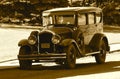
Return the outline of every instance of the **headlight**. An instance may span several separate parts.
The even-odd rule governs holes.
[[[60,42],[61,38],[59,35],[54,35],[52,38],[52,43],[54,44],[58,44]]]
[[[28,43],[32,45],[34,45],[35,44],[37,40],[36,36],[32,35],[28,37]]]

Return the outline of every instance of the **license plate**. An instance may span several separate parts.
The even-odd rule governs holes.
[[[48,43],[42,43],[41,46],[41,48],[50,48],[50,44]]]

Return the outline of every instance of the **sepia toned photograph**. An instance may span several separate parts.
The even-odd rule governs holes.
[[[0,0],[0,79],[120,79],[120,0]]]

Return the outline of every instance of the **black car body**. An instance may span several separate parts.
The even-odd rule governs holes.
[[[96,62],[101,64],[105,62],[106,54],[106,52],[110,50],[107,37],[103,34],[102,10],[100,8],[92,7],[69,7],[67,8],[58,8],[44,11],[43,14],[43,29],[39,31],[32,31],[28,39],[24,39],[19,42],[20,49],[18,57],[21,69],[27,69],[31,67],[32,66],[32,62],[36,62],[49,61],[55,62],[58,64],[64,64],[69,68],[74,68],[76,63],[76,58],[84,57],[89,55],[94,56],[95,56]]]

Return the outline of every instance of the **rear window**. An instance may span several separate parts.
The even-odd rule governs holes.
[[[96,12],[96,23],[100,23],[102,19],[102,13],[98,12],[97,14]]]

